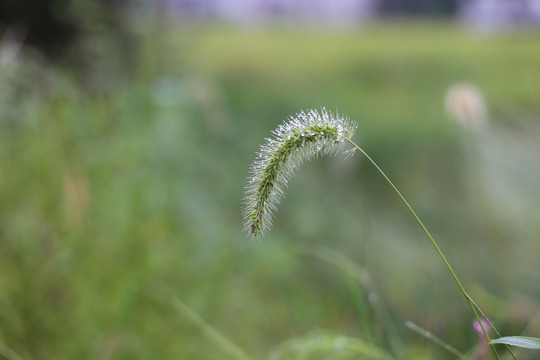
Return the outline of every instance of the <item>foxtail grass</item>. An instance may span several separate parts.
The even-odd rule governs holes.
[[[273,214],[276,210],[288,182],[294,174],[294,170],[304,162],[312,159],[320,155],[335,154],[342,150],[344,144],[349,144],[367,158],[388,183],[408,209],[428,238],[453,278],[474,316],[481,325],[484,336],[490,345],[492,353],[496,359],[500,359],[497,351],[490,338],[488,331],[483,325],[476,305],[466,291],[458,277],[438,245],[416,213],[401,193],[375,161],[359,146],[352,139],[356,126],[349,118],[323,109],[319,110],[309,110],[298,113],[273,131],[273,137],[267,138],[265,143],[261,146],[256,158],[251,166],[246,191],[244,213],[244,230],[254,238],[258,238],[265,234],[271,227]]]
[[[267,138],[265,143],[261,146],[256,159],[252,165],[246,189],[244,216],[244,229],[255,238],[259,237],[268,231],[271,226],[273,214],[277,208],[279,201],[284,195],[284,191],[287,183],[293,175],[295,169],[304,162],[320,155],[326,155],[338,153],[346,140],[351,138],[356,127],[350,120],[328,111],[324,107],[320,111],[314,110],[299,113],[273,131],[273,137]]]

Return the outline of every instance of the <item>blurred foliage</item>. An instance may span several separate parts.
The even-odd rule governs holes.
[[[239,29],[176,23],[164,14],[137,18],[131,34],[136,43],[127,74],[112,45],[94,60],[104,66],[90,67],[81,72],[52,66],[24,47],[15,60],[0,66],[0,354],[9,359],[75,358],[114,359],[222,358],[226,356],[199,329],[170,305],[176,297],[256,359],[308,349],[318,358],[337,343],[351,344],[350,351],[378,351],[398,358],[441,359],[452,357],[405,328],[403,321],[412,320],[464,352],[477,345],[470,312],[427,240],[396,196],[359,154],[347,159],[320,159],[299,169],[276,216],[274,230],[261,242],[250,241],[240,232],[243,185],[258,145],[280,122],[301,109],[324,106],[350,115],[360,125],[355,139],[376,159],[406,196],[438,240],[475,299],[491,315],[504,334],[539,336],[540,287],[538,221],[540,211],[538,99],[540,95],[539,34],[529,32],[474,35],[445,24],[382,24],[347,33],[283,29]],[[466,134],[444,115],[444,98],[447,87],[464,79],[484,90],[492,120],[488,130],[480,134]]]

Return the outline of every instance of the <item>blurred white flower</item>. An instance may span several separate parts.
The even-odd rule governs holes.
[[[486,104],[483,96],[480,90],[476,87],[467,83],[457,83],[449,88],[446,95],[445,105],[447,113],[461,125],[466,129],[475,132],[482,131],[487,126],[488,114]]]

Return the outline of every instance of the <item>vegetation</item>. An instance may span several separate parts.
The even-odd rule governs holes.
[[[242,233],[242,198],[251,160],[266,136],[290,115],[307,108],[325,108],[348,114],[357,127],[355,139],[386,172],[428,226],[467,289],[503,334],[540,337],[540,257],[539,139],[540,55],[539,34],[518,31],[481,36],[444,24],[381,24],[346,33],[283,29],[233,29],[212,25],[184,27],[167,21],[142,22],[134,35],[138,49],[128,65],[113,53],[101,51],[85,70],[67,65],[51,66],[28,49],[22,49],[16,60],[0,68],[0,355],[8,359],[84,358],[105,359],[264,359],[356,359],[360,358],[453,359],[455,355],[404,325],[410,320],[472,359],[479,343],[470,309],[418,226],[378,174],[360,155],[337,161],[325,157],[302,166],[291,181],[272,230],[263,240],[252,240]],[[445,115],[444,100],[447,89],[459,80],[473,83],[484,93],[491,120],[483,132],[469,133]],[[516,351],[519,359],[536,358],[538,350]]]

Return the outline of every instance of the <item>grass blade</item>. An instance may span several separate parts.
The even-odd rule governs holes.
[[[522,348],[533,349],[540,349],[540,338],[527,337],[519,336],[506,336],[508,337],[503,337],[491,340],[491,344],[503,344],[515,346]]]

